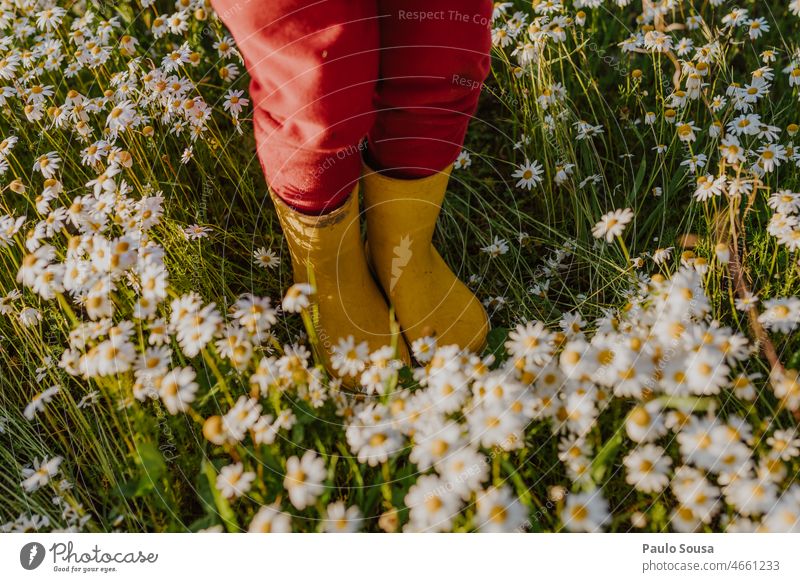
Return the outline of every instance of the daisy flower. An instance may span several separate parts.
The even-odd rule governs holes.
[[[409,521],[404,531],[415,532],[436,532],[447,531],[451,526],[454,518],[458,513],[462,505],[460,497],[454,494],[439,477],[432,475],[423,475],[417,479],[416,483],[411,487],[404,500],[406,505],[410,509],[409,516]]]
[[[163,377],[158,393],[169,413],[174,415],[180,412],[184,412],[188,410],[189,406],[195,399],[199,385],[195,382],[196,374],[192,368],[187,366],[182,368],[175,368],[171,370]]]
[[[659,265],[663,264],[671,259],[672,255],[673,247],[669,247],[665,248],[659,248],[652,252],[652,258],[655,264]]]
[[[253,472],[245,472],[242,463],[234,463],[221,468],[216,480],[216,487],[224,497],[231,499],[240,497],[249,491],[257,475]]]
[[[505,254],[509,251],[509,247],[508,243],[505,239],[495,236],[493,242],[490,244],[481,248],[481,251],[488,254],[492,258]]]
[[[574,493],[568,496],[564,507],[561,512],[561,519],[566,529],[575,532],[600,532],[610,519],[608,504],[598,490],[580,493]]]
[[[670,458],[664,455],[664,450],[660,447],[651,444],[647,444],[637,448],[626,456],[623,460],[626,470],[626,481],[640,491],[647,493],[659,493],[668,485],[669,479],[666,473],[670,469],[672,462]]]
[[[343,501],[338,501],[328,505],[323,523],[323,528],[325,532],[332,533],[354,533],[360,530],[363,518],[360,509],[356,506],[347,507]]]
[[[323,482],[327,474],[324,461],[313,451],[307,450],[301,459],[296,456],[290,457],[286,463],[286,475],[283,483],[288,492],[290,501],[299,511],[313,504],[316,499],[324,490]]]
[[[265,247],[261,247],[253,252],[254,263],[258,266],[269,269],[278,267],[280,264],[280,259],[274,251]]]
[[[189,226],[184,229],[184,235],[187,240],[198,240],[203,238],[207,238],[209,233],[212,232],[210,228],[195,224]]]
[[[466,150],[463,150],[458,156],[454,164],[454,169],[465,169],[471,166],[472,162],[470,155]]]
[[[621,236],[624,231],[627,224],[630,223],[634,216],[633,211],[628,208],[615,210],[602,216],[600,221],[593,227],[592,232],[593,236],[599,239],[604,238],[610,243],[616,237]]]
[[[314,291],[312,286],[307,283],[298,283],[291,286],[287,291],[282,301],[282,307],[285,312],[290,313],[298,313],[310,306],[310,296]]]
[[[797,327],[800,322],[800,299],[793,297],[788,298],[781,298],[771,299],[764,301],[764,310],[757,320],[769,330],[787,334]]]
[[[289,533],[292,531],[291,524],[291,518],[288,514],[281,511],[280,507],[276,502],[268,506],[262,506],[251,521],[248,528],[248,532],[253,533]]]
[[[226,93],[223,105],[224,110],[229,111],[233,117],[238,117],[244,108],[249,105],[249,101],[247,98],[243,98],[244,90],[230,90]]]
[[[798,439],[796,431],[779,429],[774,432],[772,436],[768,437],[766,443],[771,447],[773,452],[784,461],[788,461],[800,455],[800,439]]]
[[[353,335],[346,338],[340,338],[337,345],[333,347],[331,357],[331,365],[336,372],[343,376],[356,376],[364,370],[369,357],[369,347],[366,341],[356,344]]]
[[[539,185],[542,181],[543,168],[541,164],[535,160],[531,162],[527,160],[512,174],[512,178],[518,178],[516,186],[528,189],[529,190]]]
[[[485,533],[498,533],[518,531],[524,528],[527,521],[527,511],[512,492],[511,488],[507,486],[492,487],[478,494],[476,503],[477,511],[474,520],[478,531]]]
[[[59,456],[48,459],[34,460],[32,468],[22,468],[22,474],[24,479],[20,484],[26,492],[32,492],[37,490],[48,483],[58,472],[60,464],[64,459]]]
[[[54,385],[35,395],[25,408],[23,413],[26,419],[33,420],[36,414],[43,411],[47,403],[51,402],[55,395],[59,393],[61,389],[60,385]]]

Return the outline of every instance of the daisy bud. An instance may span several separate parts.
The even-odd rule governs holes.
[[[81,94],[77,91],[72,89],[67,92],[67,103],[73,105],[78,105],[82,102],[82,98]]]
[[[215,415],[210,417],[204,422],[202,430],[204,437],[210,442],[216,445],[222,445],[225,441],[225,437],[224,430],[222,426],[222,417],[218,415]]]
[[[787,126],[787,131],[790,136],[794,136],[800,129],[800,125],[799,127],[798,124],[792,123]]]
[[[119,165],[126,168],[131,168],[133,160],[131,154],[125,150],[121,150],[123,151],[116,152],[114,156],[114,161]]]
[[[148,125],[149,126],[145,126],[142,130],[142,134],[146,137],[152,137],[154,134],[154,129],[153,127]]]
[[[702,257],[697,257],[694,261],[693,265],[696,271],[702,275],[704,275],[708,270],[708,263],[706,259]]]
[[[194,18],[199,21],[205,21],[207,18],[207,13],[203,8],[199,8],[195,10],[194,14]]]
[[[567,494],[566,489],[562,486],[558,485],[550,488],[549,495],[550,499],[554,502],[560,502],[565,498]]]
[[[586,19],[586,13],[581,10],[576,13],[575,17],[575,21],[578,26],[584,26]]]
[[[120,40],[120,50],[123,55],[128,56],[132,56],[135,52],[135,45],[136,41],[131,36],[127,35],[123,35]]]
[[[648,523],[647,517],[644,513],[636,511],[631,516],[631,525],[638,529],[642,529],[646,527]]]
[[[62,190],[62,185],[57,179],[53,178],[49,178],[44,181],[44,191],[51,191],[57,193]]]
[[[718,243],[715,247],[715,251],[717,260],[722,264],[727,264],[730,260],[730,250],[727,244],[723,243]]]
[[[18,194],[22,194],[26,191],[26,187],[20,179],[14,179],[8,186],[12,191]]]
[[[392,508],[383,513],[380,517],[378,524],[381,529],[387,533],[393,533],[397,530],[399,523],[398,513],[396,509]]]

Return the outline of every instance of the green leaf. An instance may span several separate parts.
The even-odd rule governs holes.
[[[152,443],[137,443],[137,449],[138,459],[146,475],[154,482],[161,478],[166,472],[167,467],[162,455],[158,448]]]
[[[135,477],[120,484],[117,488],[120,494],[126,498],[131,499],[137,496],[139,489],[140,481],[140,477]]]
[[[502,327],[491,329],[487,336],[487,346],[484,352],[484,355],[494,354],[497,364],[508,358],[504,348],[509,332],[508,328]]]
[[[656,502],[650,512],[651,523],[654,531],[662,531],[666,529],[668,519],[667,510],[661,502]]]
[[[635,201],[640,198],[638,195],[644,181],[647,166],[645,158],[642,158],[639,162],[639,167],[637,173],[635,177],[634,184],[632,191],[631,190],[632,195],[629,204]]]
[[[595,484],[599,484],[602,480],[607,468],[614,459],[623,439],[622,434],[622,430],[617,430],[612,437],[605,444],[592,462],[591,471],[592,478]]]
[[[790,357],[787,363],[786,367],[790,369],[796,369],[800,368],[800,350],[798,350]]]
[[[130,499],[143,496],[148,493],[154,490],[159,481],[166,473],[167,467],[162,455],[158,449],[153,443],[146,442],[137,444],[136,455],[135,459],[140,467],[139,475],[132,478],[121,484],[118,489],[123,496]]]

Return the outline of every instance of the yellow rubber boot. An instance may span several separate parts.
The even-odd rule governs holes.
[[[485,346],[489,325],[486,311],[472,292],[453,273],[432,245],[432,238],[452,166],[439,173],[416,181],[389,178],[365,167],[363,180],[369,259],[378,279],[395,310],[398,321],[406,338],[410,343],[421,337],[434,336],[439,346],[453,344],[478,353]]]
[[[402,337],[393,338],[389,309],[368,267],[360,232],[358,190],[358,185],[343,205],[327,214],[318,216],[304,214],[291,208],[277,196],[272,195],[280,222],[290,250],[295,283],[309,283],[309,265],[312,269],[316,293],[314,297],[318,312],[314,326],[322,348],[326,368],[334,376],[341,377],[346,385],[351,387],[357,383],[358,377],[339,375],[331,365],[332,350],[341,338],[354,337],[356,345],[366,340],[371,352],[395,342],[398,346],[399,358],[409,364],[410,357]]]

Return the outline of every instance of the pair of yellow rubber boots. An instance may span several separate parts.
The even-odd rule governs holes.
[[[403,336],[396,341],[398,357],[410,364],[408,346],[420,337],[433,336],[439,346],[453,344],[477,352],[485,345],[489,325],[486,312],[476,297],[453,273],[432,245],[432,238],[452,166],[441,172],[418,180],[393,179],[366,168],[362,178],[367,234],[367,249],[361,239],[358,185],[342,206],[325,215],[313,216],[297,212],[273,194],[278,216],[289,246],[296,283],[309,282],[309,271],[313,272],[318,317],[314,323],[316,333],[324,349],[327,369],[336,376],[330,364],[330,356],[339,339],[353,336],[356,344],[366,341],[371,352],[392,343],[393,337],[389,305],[393,308]]]

